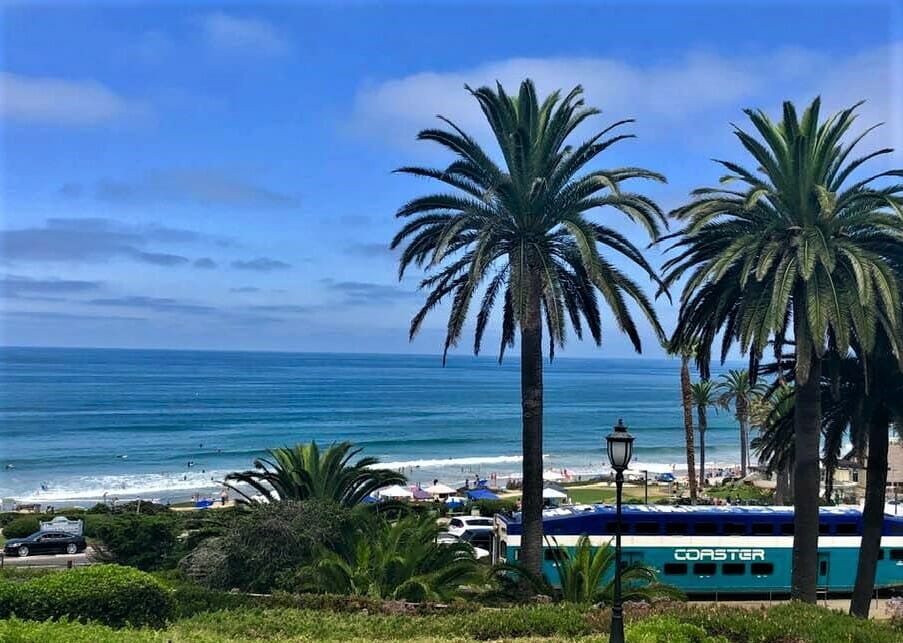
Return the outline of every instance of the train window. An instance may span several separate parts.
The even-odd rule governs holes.
[[[617,525],[618,525],[617,521],[611,521],[606,524],[606,529],[605,533],[612,534],[617,534]]]
[[[725,575],[744,575],[746,572],[746,565],[743,563],[724,563],[722,566],[722,573]]]
[[[884,558],[884,550],[879,548],[878,553],[878,557],[877,555],[878,560],[883,560]]]
[[[716,565],[713,563],[696,563],[693,567],[693,573],[697,575],[710,576],[714,575],[716,572]]]
[[[717,534],[717,525],[713,523],[700,522],[695,524],[695,535],[713,535]]]
[[[856,523],[840,523],[836,525],[835,530],[836,535],[857,535],[857,527]]]
[[[663,571],[665,575],[684,575],[687,573],[688,567],[686,563],[666,563],[663,567]]]
[[[889,556],[891,560],[903,560],[903,549],[893,549],[889,551]]]
[[[507,558],[507,541],[503,539],[499,541],[499,555],[502,559]]]
[[[753,523],[751,527],[751,531],[752,535],[772,535],[774,530],[772,523]]]
[[[544,549],[544,559],[547,561],[556,561],[560,562],[567,559],[567,556],[564,550],[560,548],[551,547]]]
[[[660,533],[659,524],[654,522],[638,522],[635,524],[634,533],[637,534],[642,534],[647,535],[658,534]]]
[[[687,523],[681,522],[665,522],[665,533],[669,535],[684,535],[688,534],[688,527]]]
[[[903,536],[903,523],[896,523],[892,522],[888,527],[889,531],[888,530],[888,535]]]
[[[772,575],[774,568],[772,563],[751,563],[751,574],[759,576],[765,576]]]
[[[746,535],[746,525],[742,523],[724,523],[724,535]]]
[[[819,523],[819,535],[827,535],[830,533],[830,529],[828,524],[826,523]]]
[[[780,535],[794,535],[794,522],[786,522],[780,524]]]
[[[827,562],[826,560],[821,560],[819,563],[819,575],[822,576],[826,576],[828,571],[828,567]]]

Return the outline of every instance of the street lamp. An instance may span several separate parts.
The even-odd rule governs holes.
[[[624,477],[623,472],[628,466],[631,459],[634,439],[620,418],[617,424],[606,438],[607,442],[608,457],[612,468],[616,473],[616,540],[614,592],[610,636],[610,643],[624,643],[624,633],[621,591],[621,543],[622,523],[621,519],[622,497],[622,492]]]

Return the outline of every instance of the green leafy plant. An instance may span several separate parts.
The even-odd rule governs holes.
[[[40,527],[39,522],[43,517],[32,516],[16,517],[3,527],[3,535],[6,539],[26,537],[38,531]]]
[[[57,619],[63,617],[81,621],[93,621],[116,627],[122,627],[127,625],[161,627],[173,614],[172,599],[164,586],[150,575],[134,569],[113,565],[97,565],[42,575],[24,582],[0,581],[0,618],[7,618],[14,615],[20,618],[35,620]]]
[[[369,524],[359,526],[338,549],[321,548],[312,561],[299,569],[293,579],[292,586],[300,591],[358,595],[370,597],[430,601],[446,600],[459,595],[461,586],[481,579],[479,564],[474,557],[472,548],[467,543],[439,544],[437,540],[441,529],[431,515],[403,517],[391,523],[381,517],[373,517]]]
[[[323,452],[315,442],[267,450],[270,457],[254,460],[255,470],[232,473],[226,476],[225,483],[247,502],[253,499],[241,486],[246,485],[269,502],[283,500],[302,501],[310,499],[329,500],[348,507],[357,506],[366,497],[382,487],[406,483],[406,477],[397,472],[373,467],[378,464],[377,458],[367,457],[351,462],[361,451],[348,442],[332,444]]]

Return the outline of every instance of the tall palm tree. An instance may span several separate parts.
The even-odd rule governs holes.
[[[691,379],[689,365],[695,351],[695,346],[683,346],[679,347],[673,345],[665,347],[670,355],[678,354],[681,360],[680,373],[681,398],[685,433],[685,446],[688,474],[688,481],[691,504],[695,504],[697,499],[697,482],[695,462],[695,453],[693,415],[693,403]]]
[[[681,298],[681,311],[674,339],[680,342],[697,341],[709,350],[718,334],[722,333],[722,360],[735,343],[744,351],[760,357],[771,337],[779,355],[792,321],[797,379],[794,427],[795,453],[795,523],[792,588],[794,598],[815,602],[818,523],[820,396],[821,361],[830,335],[842,351],[848,349],[852,332],[861,338],[867,353],[872,351],[877,327],[883,327],[891,338],[900,335],[900,293],[885,254],[900,245],[900,223],[903,212],[903,183],[877,188],[875,181],[884,177],[902,177],[903,170],[889,170],[853,182],[850,176],[870,160],[892,151],[884,148],[848,161],[851,153],[869,130],[844,144],[843,139],[854,121],[857,104],[819,123],[820,100],[816,98],[800,117],[792,103],[785,102],[781,122],[773,123],[763,111],[745,110],[760,139],[736,127],[734,132],[755,164],[753,171],[729,161],[717,161],[729,171],[721,183],[740,182],[740,190],[724,186],[694,190],[694,200],[674,213],[688,223],[675,245],[680,253],[666,264],[667,285],[689,273]],[[704,349],[696,358],[705,364],[710,357]],[[895,339],[894,352],[898,355],[900,342]]]
[[[708,426],[707,417],[709,407],[717,410],[721,404],[717,395],[715,385],[711,380],[703,379],[690,385],[692,402],[696,409],[697,413],[699,440],[699,479],[701,486],[706,479],[705,468],[705,437]]]
[[[761,384],[753,383],[748,369],[732,369],[727,373],[721,376],[721,381],[715,387],[720,393],[720,403],[726,407],[733,404],[736,418],[740,428],[741,477],[747,477],[749,462],[749,442],[750,408],[755,398],[765,392]]]
[[[270,457],[255,460],[253,470],[232,473],[226,476],[224,483],[248,502],[253,498],[239,485],[246,485],[267,501],[321,499],[330,500],[347,507],[354,507],[375,491],[386,486],[406,483],[406,476],[393,470],[375,468],[379,461],[375,458],[365,457],[350,463],[361,451],[348,442],[334,443],[322,452],[315,441],[311,443],[267,450]]]
[[[417,139],[436,142],[456,156],[444,170],[407,166],[397,171],[438,181],[450,190],[417,198],[402,206],[396,216],[409,219],[392,241],[392,249],[404,245],[400,259],[399,278],[412,263],[432,273],[419,284],[427,292],[425,304],[411,321],[410,336],[416,335],[426,315],[446,297],[451,299],[443,357],[458,343],[474,298],[482,291],[476,318],[474,350],[477,354],[495,302],[502,297],[500,360],[520,330],[523,468],[523,562],[537,573],[541,565],[542,526],[543,322],[547,327],[549,355],[564,344],[568,324],[581,339],[585,327],[597,345],[601,342],[599,293],[621,331],[627,335],[638,353],[642,350],[639,331],[626,304],[629,299],[646,318],[661,342],[663,333],[649,299],[638,285],[600,252],[602,248],[639,267],[658,283],[655,272],[637,247],[615,230],[590,218],[595,211],[608,207],[640,224],[654,240],[665,222],[659,207],[646,196],[625,191],[622,184],[631,179],[665,180],[661,175],[637,167],[585,170],[606,148],[633,135],[611,133],[631,120],[618,121],[575,147],[566,142],[575,129],[599,111],[584,106],[579,86],[563,97],[556,91],[540,103],[532,81],[525,80],[517,96],[508,96],[502,87],[471,90],[490,126],[503,165],[499,165],[474,139],[449,120],[439,116],[447,128],[422,130]]]

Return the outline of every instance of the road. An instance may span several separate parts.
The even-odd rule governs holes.
[[[90,564],[89,557],[92,551],[89,546],[84,552],[72,555],[63,554],[53,555],[34,555],[23,558],[12,556],[5,556],[2,563],[3,566],[18,567],[63,568],[69,567],[70,561],[72,566],[84,566]]]

